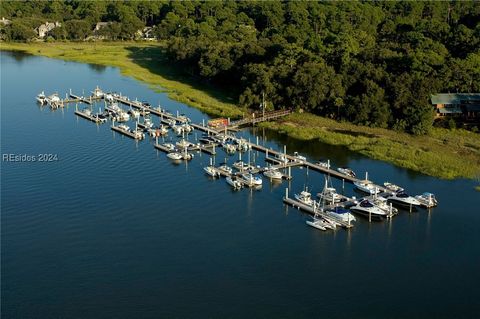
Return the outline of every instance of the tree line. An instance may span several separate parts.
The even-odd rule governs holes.
[[[13,23],[26,25],[39,18],[57,19],[64,22],[63,27],[51,35],[58,39],[80,39],[97,21],[112,21],[104,33],[111,39],[133,39],[134,32],[143,26],[153,26],[156,37],[168,43],[167,50],[169,58],[189,73],[236,93],[240,105],[258,109],[264,94],[268,108],[299,108],[315,114],[375,127],[392,128],[416,134],[427,133],[432,124],[434,115],[430,99],[431,94],[439,92],[480,92],[480,5],[474,1],[371,2],[367,1],[324,2],[304,1],[84,1],[50,1],[1,2],[2,15],[12,18]]]

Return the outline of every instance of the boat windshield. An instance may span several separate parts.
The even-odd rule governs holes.
[[[372,205],[369,201],[362,201],[360,204],[361,207],[373,207],[373,203]]]
[[[397,194],[396,196],[400,198],[407,198],[410,196],[406,193],[402,192],[403,193],[397,193]]]

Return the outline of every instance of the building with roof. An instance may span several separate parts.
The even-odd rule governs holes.
[[[57,27],[61,27],[61,23],[57,22],[50,22],[52,23],[46,22],[46,23],[41,25],[35,29],[35,31],[38,35],[39,38],[43,38],[52,30]]]
[[[435,108],[437,117],[453,116],[469,118],[480,118],[480,93],[439,93],[431,96],[431,102]]]

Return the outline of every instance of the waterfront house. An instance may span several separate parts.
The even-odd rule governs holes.
[[[11,21],[2,17],[2,20],[1,18],[0,23],[6,26],[7,25],[11,24]]]
[[[480,118],[480,93],[439,93],[431,96],[431,102],[434,106],[436,111],[436,118],[449,117],[463,117],[467,119],[471,119]]]
[[[61,25],[58,21],[53,23],[54,22],[49,23],[47,20],[47,22],[41,25],[35,29],[35,31],[37,34],[39,38],[43,38],[52,30],[57,27],[60,27]]]

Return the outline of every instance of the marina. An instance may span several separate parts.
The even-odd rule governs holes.
[[[340,209],[355,212],[368,217],[368,221],[392,218],[399,211],[393,209],[392,204],[407,209],[411,212],[421,206],[430,208],[437,204],[434,194],[426,193],[412,197],[406,195],[400,187],[388,182],[383,185],[377,185],[368,179],[368,173],[365,174],[365,179],[359,179],[351,169],[341,167],[335,170],[331,168],[329,160],[326,165],[322,162],[312,162],[297,152],[292,155],[287,153],[286,146],[280,151],[261,145],[257,135],[255,143],[242,139],[238,139],[229,128],[237,129],[242,125],[250,125],[287,115],[290,111],[285,111],[270,113],[259,116],[252,115],[243,120],[233,121],[228,120],[225,125],[214,129],[206,125],[204,120],[201,124],[195,124],[184,114],[180,115],[178,110],[176,116],[164,110],[160,107],[154,108],[148,103],[130,99],[126,96],[114,93],[105,93],[97,86],[89,98],[73,95],[70,90],[70,96],[77,100],[89,104],[102,98],[105,102],[105,110],[109,112],[112,117],[112,124],[111,129],[121,134],[137,140],[142,140],[146,137],[143,131],[155,130],[153,122],[148,115],[152,114],[160,117],[160,123],[171,126],[178,136],[183,136],[175,145],[171,143],[159,143],[158,138],[161,134],[153,133],[155,139],[154,148],[167,153],[167,157],[176,160],[190,160],[194,157],[192,152],[203,152],[213,156],[217,154],[216,149],[222,145],[232,146],[226,149],[226,154],[232,154],[239,153],[239,160],[233,165],[237,171],[211,165],[204,168],[205,172],[212,177],[226,177],[228,184],[237,189],[243,187],[253,187],[258,188],[262,186],[262,178],[257,175],[263,175],[271,180],[290,180],[292,177],[291,168],[299,167],[316,171],[322,173],[329,178],[341,179],[343,186],[345,182],[352,183],[360,191],[368,195],[358,198],[354,197],[350,198],[342,194],[319,194],[320,198],[318,202],[310,198],[308,204],[288,196],[288,187],[284,199],[284,203],[303,210],[316,218],[321,217],[324,222],[335,224],[347,229],[353,227],[351,221],[342,220],[326,212]],[[121,103],[140,112],[128,111],[135,119],[135,130],[131,130],[126,124],[115,125],[115,120],[128,121],[129,117],[122,119],[118,114],[127,114],[115,103]],[[265,161],[271,163],[269,166],[250,165],[250,151],[264,153]],[[195,130],[207,135],[202,140],[207,143],[192,143],[185,139],[185,132],[188,134]],[[94,122],[99,122],[99,115],[92,115],[88,108],[79,112],[76,106],[75,114]],[[248,152],[248,163],[243,163],[241,159],[242,152]],[[37,100],[43,99],[43,92],[37,96]],[[332,229],[324,226],[315,228],[324,229]],[[138,121],[143,115],[143,122]],[[325,185],[324,191],[330,189]],[[328,202],[329,195],[332,201]],[[391,203],[389,209],[387,203]]]
[[[258,126],[242,128],[234,135],[262,146],[283,153],[285,144],[289,155],[296,151],[313,164],[330,159],[330,168],[347,167],[355,171],[360,180],[369,171],[369,180],[378,185],[388,181],[405,189],[410,196],[431,192],[439,203],[430,209],[417,208],[417,213],[401,207],[395,218],[369,223],[367,216],[357,214],[352,227],[320,230],[306,224],[313,216],[282,202],[287,187],[292,198],[306,187],[317,202],[324,186],[324,174],[305,166],[291,167],[291,180],[273,181],[263,176],[262,189],[230,186],[226,178],[211,178],[203,169],[209,165],[211,156],[205,153],[189,161],[172,161],[154,147],[155,138],[136,141],[110,130],[111,122],[99,125],[74,114],[76,103],[54,110],[36,103],[34,98],[40,91],[65,93],[72,86],[78,95],[96,85],[153,102],[153,108],[160,104],[172,114],[187,114],[194,124],[208,123],[207,115],[120,73],[116,68],[97,69],[90,65],[25,55],[21,61],[7,53],[2,60],[2,71],[7,75],[2,84],[2,152],[20,154],[37,152],[58,154],[59,161],[48,163],[2,163],[2,284],[5,289],[1,312],[8,317],[79,317],[131,318],[137,316],[192,318],[201,313],[211,317],[239,318],[250,317],[314,318],[321,314],[330,318],[390,318],[424,318],[475,317],[478,307],[468,301],[476,299],[479,232],[474,230],[480,220],[475,208],[480,204],[474,181],[463,179],[443,180],[369,158],[341,147],[325,144],[315,140],[305,142]],[[352,183],[331,176],[331,184],[341,196],[359,198],[368,195],[357,191]],[[231,166],[238,158],[238,151],[228,156],[217,143],[214,167]],[[266,167],[265,153],[252,149],[252,165]],[[175,143],[179,138],[169,129],[168,135],[158,137],[159,143]],[[92,103],[92,113],[104,112],[104,100]],[[188,138],[195,144],[204,136],[196,128]],[[400,301],[407,295],[418,303],[404,308]],[[472,282],[459,279],[460,273],[473,274]],[[123,124],[135,129],[134,119]],[[150,113],[156,127],[160,118]],[[253,311],[251,304],[262,299]],[[242,157],[246,163],[248,154],[243,152]],[[87,105],[79,103],[78,111]],[[294,290],[299,296],[291,297]]]

